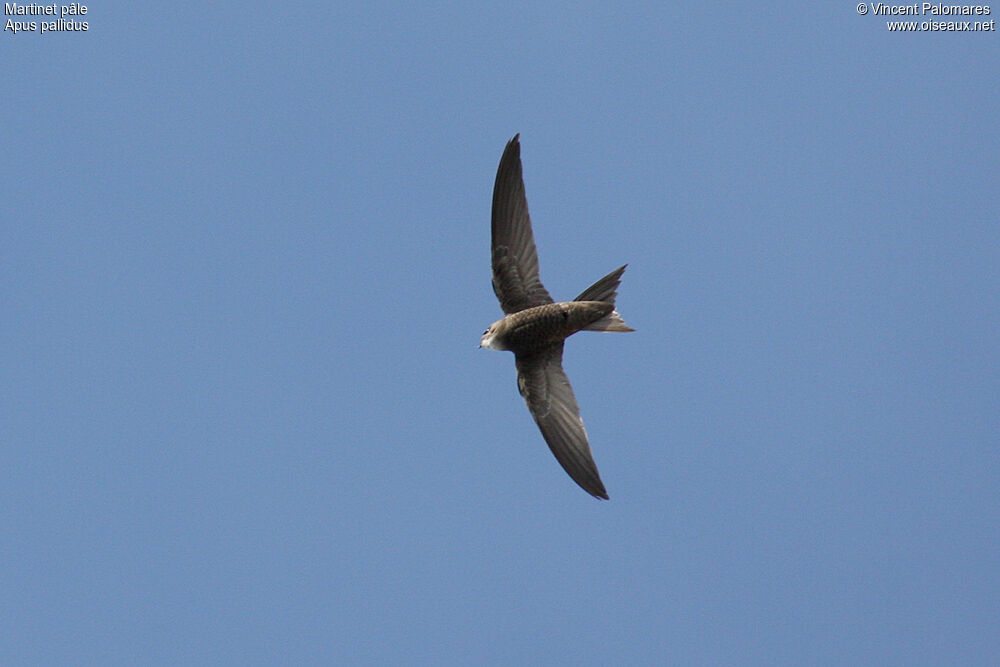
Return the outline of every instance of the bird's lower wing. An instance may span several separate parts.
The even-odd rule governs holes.
[[[539,352],[517,356],[518,386],[548,446],[564,469],[575,482],[593,496],[604,499],[608,497],[594,462],[573,390],[562,367],[563,343],[559,344]]]

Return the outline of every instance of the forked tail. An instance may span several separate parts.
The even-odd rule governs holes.
[[[626,264],[610,273],[593,284],[577,297],[574,301],[596,301],[614,304],[621,277],[627,266]],[[612,332],[629,332],[635,330],[628,327],[617,311],[613,309],[611,313],[585,327],[584,330]]]

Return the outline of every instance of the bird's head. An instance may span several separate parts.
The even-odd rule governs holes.
[[[502,343],[499,334],[500,325],[503,321],[501,320],[490,326],[483,334],[480,343],[480,348],[484,348],[496,350],[503,350],[508,349]]]

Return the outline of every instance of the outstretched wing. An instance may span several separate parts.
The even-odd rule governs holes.
[[[564,469],[576,483],[594,497],[609,499],[590,451],[587,437],[572,388],[562,368],[563,343],[560,343],[535,353],[516,356],[518,386],[548,446]]]
[[[492,233],[492,284],[503,311],[509,314],[535,306],[553,303],[552,298],[539,280],[537,252],[533,237],[524,188],[518,134],[505,147],[497,172],[493,196],[491,229]]]

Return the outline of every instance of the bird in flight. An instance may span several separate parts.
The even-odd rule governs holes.
[[[537,250],[534,242],[522,176],[519,135],[515,135],[508,143],[500,160],[494,187],[492,209],[492,285],[505,316],[490,326],[481,337],[480,347],[497,350],[509,350],[515,354],[519,390],[551,451],[564,469],[579,486],[596,498],[609,499],[593,458],[574,394],[561,363],[565,339],[578,331],[632,332],[615,309],[616,290],[627,264],[601,278],[572,301],[555,303],[539,279]]]

